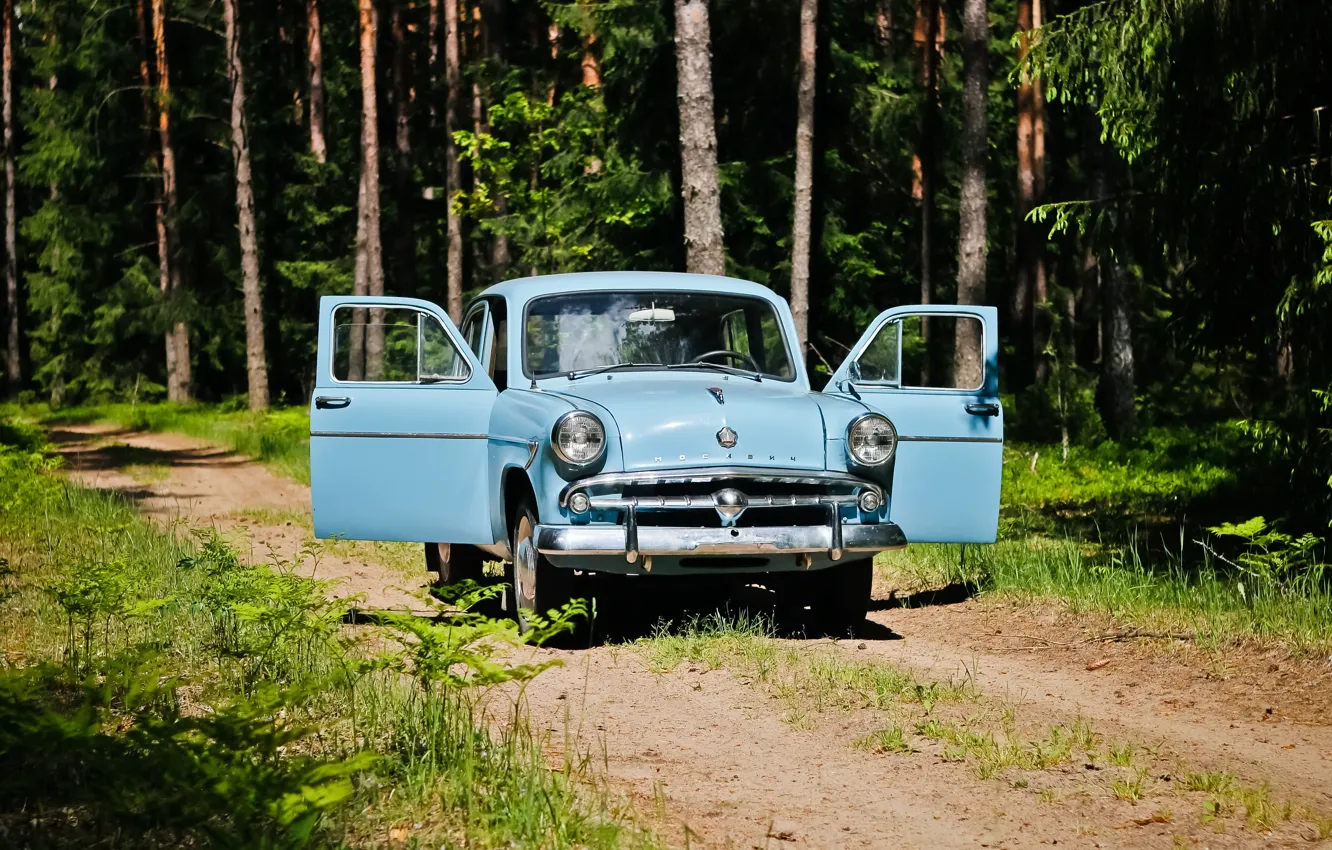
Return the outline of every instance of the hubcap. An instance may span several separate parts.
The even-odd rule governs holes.
[[[520,610],[530,611],[535,608],[536,574],[538,554],[534,545],[532,525],[526,516],[519,521],[515,536],[514,567],[515,591],[517,606]]]

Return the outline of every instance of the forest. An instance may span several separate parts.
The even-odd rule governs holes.
[[[5,297],[0,382],[0,845],[21,847],[612,848],[775,846],[1327,846],[1332,840],[1332,560],[1332,50],[1332,3],[1317,0],[1,0]],[[617,576],[523,624],[504,605],[518,586],[496,560],[450,585],[439,544],[316,538],[311,508],[310,411],[320,296],[346,294],[427,298],[458,321],[470,299],[498,281],[553,273],[630,270],[723,274],[760,283],[788,299],[815,390],[825,383],[881,310],[923,302],[997,307],[1004,433],[997,540],[992,545],[914,544],[867,561],[869,612],[839,635],[783,627],[763,575]],[[959,337],[903,336],[923,368],[964,368]],[[582,618],[597,625],[585,646],[550,647]]]
[[[5,1],[6,390],[12,399],[63,404],[113,399],[237,401],[254,409],[309,400],[316,301],[321,294],[356,292],[426,297],[458,315],[467,297],[506,277],[586,270],[682,270],[723,273],[764,283],[792,300],[813,374],[827,374],[878,310],[905,302],[986,303],[1002,307],[1002,386],[1015,434],[1076,444],[1131,440],[1156,426],[1233,424],[1234,438],[1252,443],[1305,525],[1332,520],[1327,283],[1332,282],[1327,102],[1332,63],[1314,36],[1330,24],[1327,4],[1248,0],[715,0],[618,2],[519,0],[143,0],[117,5],[81,0]]]

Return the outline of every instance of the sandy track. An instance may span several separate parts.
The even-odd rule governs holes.
[[[632,648],[604,646],[582,651],[535,651],[565,662],[528,685],[526,696],[533,726],[548,735],[553,756],[567,747],[603,766],[611,784],[632,796],[648,814],[665,799],[664,831],[673,845],[750,847],[1020,847],[1046,845],[1085,847],[1170,847],[1178,839],[1193,847],[1310,846],[1309,827],[1290,824],[1265,837],[1243,828],[1243,818],[1228,820],[1221,831],[1199,821],[1195,802],[1163,793],[1136,806],[1111,798],[1101,780],[1078,765],[1034,774],[1028,786],[976,778],[966,765],[944,761],[927,749],[909,756],[876,755],[853,749],[849,742],[878,722],[864,712],[821,714],[811,728],[800,732],[784,721],[778,702],[730,674],[683,665],[670,673],[653,673]],[[1226,682],[1195,674],[1200,660],[1137,644],[1083,645],[1068,623],[1041,622],[974,600],[955,605],[875,611],[860,640],[838,644],[837,651],[899,663],[941,680],[970,674],[989,695],[1007,698],[1047,723],[1084,715],[1105,734],[1153,746],[1198,768],[1231,769],[1250,782],[1271,782],[1275,792],[1332,811],[1332,740],[1326,712],[1332,677],[1307,664],[1297,667],[1300,677],[1314,677],[1289,712],[1272,698],[1292,692],[1278,675]],[[187,437],[80,426],[53,431],[72,478],[86,485],[124,492],[156,521],[212,525],[229,533],[247,527],[253,558],[266,559],[268,546],[290,559],[308,535],[299,523],[240,522],[235,514],[246,511],[309,511],[309,488],[275,477],[261,466]],[[411,575],[349,557],[324,557],[319,576],[339,579],[338,594],[360,594],[370,608],[413,606],[407,590],[425,583],[425,572]],[[1173,823],[1134,824],[1160,807],[1179,812]],[[1011,649],[1014,631],[1035,635],[1036,649]],[[1093,672],[1084,669],[1091,656],[1109,656],[1111,663]]]
[[[310,488],[273,474],[260,464],[195,439],[177,434],[134,432],[98,425],[75,425],[54,429],[49,434],[65,461],[67,475],[85,486],[121,492],[136,502],[146,517],[163,524],[182,522],[194,528],[211,527],[229,535],[255,561],[269,561],[273,553],[292,562],[310,536],[304,524],[289,520],[270,525],[244,518],[245,512],[294,513],[308,517],[310,510]],[[306,560],[298,567],[302,573],[337,582],[334,592],[339,596],[363,596],[362,606],[371,610],[393,608],[420,609],[423,605],[409,594],[426,583],[427,574],[405,575],[378,565],[324,553],[316,564]]]

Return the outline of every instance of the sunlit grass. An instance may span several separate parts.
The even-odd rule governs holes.
[[[955,585],[1023,600],[1060,600],[1071,613],[1104,613],[1152,632],[1180,634],[1206,646],[1225,646],[1238,640],[1255,639],[1279,643],[1298,651],[1313,652],[1332,646],[1332,586],[1318,575],[1282,584],[1237,574],[1187,535],[1170,540],[1157,539],[1151,549],[1136,538],[1104,542],[1031,536],[981,546],[917,545],[881,556],[877,564],[890,585],[904,592]]]
[[[477,713],[478,690],[422,685],[421,670],[394,656],[402,636],[361,643],[371,631],[342,627],[340,606],[292,560],[246,566],[226,542],[212,534],[194,535],[149,524],[122,497],[69,484],[53,474],[32,440],[21,450],[0,447],[0,682],[0,738],[33,724],[54,753],[78,753],[79,735],[87,736],[88,756],[72,768],[57,760],[49,769],[67,771],[56,784],[44,775],[0,777],[0,832],[20,841],[39,829],[44,847],[100,846],[108,830],[116,843],[133,843],[140,829],[159,829],[154,846],[177,846],[198,828],[229,846],[377,846],[392,834],[421,846],[608,848],[658,846],[652,832],[638,823],[632,806],[597,781],[587,760],[572,752],[561,766],[548,763],[545,743],[518,714],[503,723]],[[193,796],[192,821],[183,824],[125,823],[126,812],[157,812],[150,796],[118,797],[121,790],[150,783],[166,757],[182,761],[168,777],[213,770],[214,793]],[[155,722],[189,729],[194,717],[222,724],[226,734],[209,731],[208,758],[190,770],[189,737],[183,750],[169,741],[120,750],[120,736]],[[132,686],[107,697],[105,729],[41,710],[75,700],[83,680],[99,688],[123,680]],[[305,782],[317,820],[292,833],[273,811],[302,811],[275,782],[303,765],[291,780]],[[54,692],[35,690],[12,678],[43,669],[50,664]],[[134,723],[127,722],[128,699],[167,686]],[[113,772],[86,783],[80,770],[105,763]],[[61,801],[48,812],[29,811],[28,804],[47,798]],[[296,522],[297,517],[254,515],[253,519]],[[290,727],[291,737],[273,737],[264,730]],[[376,757],[339,767],[360,752]],[[493,630],[515,630],[509,622],[493,621]],[[252,702],[263,709],[256,718],[244,713]],[[345,784],[340,771],[355,772],[355,784]],[[462,626],[438,625],[454,636]],[[297,559],[321,557],[315,548]]]

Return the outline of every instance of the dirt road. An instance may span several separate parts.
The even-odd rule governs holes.
[[[998,706],[1018,728],[1088,721],[1107,743],[1122,742],[1141,754],[1132,770],[1076,758],[1047,770],[1010,772],[986,780],[942,745],[916,738],[913,753],[883,754],[853,747],[851,742],[884,724],[881,712],[823,709],[794,724],[774,694],[727,671],[687,663],[656,673],[635,647],[612,644],[579,651],[537,651],[566,663],[543,674],[526,689],[533,726],[548,735],[553,757],[568,747],[590,756],[612,786],[636,799],[639,810],[661,819],[664,838],[676,846],[793,847],[1171,847],[1309,846],[1327,841],[1306,810],[1289,821],[1280,816],[1281,801],[1292,801],[1326,817],[1332,814],[1332,659],[1295,660],[1278,653],[1240,649],[1231,657],[1175,640],[1126,637],[1123,626],[1044,609],[957,598],[919,608],[901,608],[889,587],[877,587],[878,609],[855,640],[790,642],[802,652],[842,653],[850,663],[888,662],[910,670],[923,681],[970,681],[981,691],[976,704]],[[155,520],[210,524],[229,533],[248,528],[252,558],[293,557],[308,536],[309,491],[252,463],[185,437],[78,426],[54,431],[71,477],[87,485],[123,491]],[[410,592],[426,582],[423,563],[403,563],[402,552],[340,545],[317,566],[320,577],[339,579],[338,594],[363,596],[365,608],[414,607]],[[1235,775],[1235,787],[1270,785],[1270,793],[1241,797],[1180,790],[1187,776],[1222,771]],[[1266,799],[1278,816],[1245,819]],[[657,599],[654,615],[670,615],[671,601]],[[1138,795],[1115,784],[1140,781]]]

